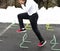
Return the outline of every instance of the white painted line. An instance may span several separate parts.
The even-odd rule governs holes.
[[[12,25],[11,29],[12,28],[17,27],[19,25]]]
[[[1,43],[3,40],[0,40]]]
[[[11,26],[15,23],[13,23],[11,24],[7,27],[5,27],[7,28],[3,30],[0,34],[1,37]]]
[[[15,27],[19,25],[13,25]]]

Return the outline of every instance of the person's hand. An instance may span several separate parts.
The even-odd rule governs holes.
[[[24,4],[26,2],[23,0],[19,0],[19,2],[20,4]]]

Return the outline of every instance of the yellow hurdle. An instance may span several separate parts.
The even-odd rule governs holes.
[[[46,24],[46,30],[50,31],[54,31],[53,27],[51,26],[49,25],[51,24]]]
[[[29,23],[28,22],[25,26],[25,27],[27,30],[31,30],[31,27]]]

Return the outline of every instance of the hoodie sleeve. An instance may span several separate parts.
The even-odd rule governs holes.
[[[24,11],[28,12],[32,5],[32,0],[27,0],[26,5],[25,7],[24,4],[21,5]]]

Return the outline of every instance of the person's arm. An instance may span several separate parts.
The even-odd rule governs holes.
[[[26,2],[26,6],[23,5],[25,4],[21,4],[22,7],[27,13],[30,8],[31,8],[32,4],[32,1],[30,0]]]

